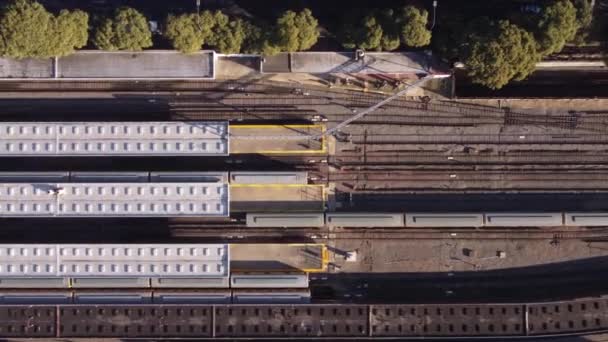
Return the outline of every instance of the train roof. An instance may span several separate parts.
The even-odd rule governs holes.
[[[229,278],[229,250],[227,244],[100,244],[96,245],[82,244],[40,244],[34,245],[10,244],[0,246],[0,287],[19,287],[20,282],[39,279],[41,285],[66,278],[72,278],[72,287],[102,287],[111,285],[115,287],[133,287],[129,279],[161,278],[182,279]],[[60,283],[49,287],[62,287]],[[121,286],[121,279],[128,283]]]
[[[309,282],[308,275],[304,273],[300,274],[235,274],[233,273],[230,280],[232,288],[307,288]]]
[[[0,156],[145,156],[204,155],[227,155],[229,151],[228,122],[212,122],[191,121],[187,122],[14,122],[0,123]]]
[[[485,226],[490,227],[497,227],[504,226],[502,227],[519,226],[559,226],[563,224],[563,220],[562,213],[526,212],[515,212],[513,213],[485,213]]]
[[[246,218],[248,228],[249,227],[320,227],[324,226],[324,213],[294,213],[290,214],[286,213],[247,213]]]
[[[608,212],[567,212],[564,214],[565,218],[565,224],[573,226],[608,226]]]
[[[403,214],[399,213],[327,213],[326,216],[328,226],[333,227],[404,227],[404,219]]]
[[[479,227],[483,226],[483,213],[406,213],[405,218],[407,227]]]
[[[223,183],[0,183],[0,217],[156,217],[187,216],[229,216],[229,192],[228,185]]]

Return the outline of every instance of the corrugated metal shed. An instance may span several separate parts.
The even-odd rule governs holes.
[[[227,155],[229,150],[228,131],[228,124],[224,122],[194,122],[58,122],[48,123],[10,122],[0,123],[0,156],[93,156],[106,155],[110,156],[163,155]]]
[[[68,245],[41,244],[37,245],[0,245],[0,278],[14,280],[32,278],[51,279],[57,277],[67,277],[77,279],[90,279],[99,278],[101,282],[105,278],[137,278],[152,277],[191,278],[222,277],[227,278],[229,274],[229,256],[228,245],[224,244],[197,245],[193,244],[176,245],[162,244],[132,244]]]
[[[227,216],[229,212],[229,193],[227,184],[217,183],[33,183],[1,183],[0,188],[0,216],[10,217],[17,216],[96,217],[104,216],[108,217],[125,216],[164,217],[179,216]]]
[[[561,226],[563,223],[562,213],[485,213],[485,226],[490,227],[501,227],[526,226],[530,227],[537,226]]]
[[[483,226],[483,214],[479,213],[408,213],[405,215],[406,221],[406,227],[479,227]]]
[[[327,225],[330,227],[404,227],[404,215],[399,213],[326,213]]]

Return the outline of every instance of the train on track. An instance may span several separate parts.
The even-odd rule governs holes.
[[[326,213],[246,213],[246,227],[267,228],[300,228],[323,227],[332,228],[336,227],[351,228],[470,228],[531,227],[553,227],[586,226],[593,227],[608,226],[608,212],[504,212],[482,213],[367,213],[331,212]]]
[[[111,290],[103,289],[84,289],[26,290],[0,291],[0,305],[24,304],[29,305],[54,304],[158,304],[179,304],[188,305],[211,304],[306,304],[311,302],[311,293],[309,289],[287,289],[226,289],[204,290],[168,289],[115,289]]]

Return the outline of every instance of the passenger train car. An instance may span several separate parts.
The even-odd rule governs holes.
[[[330,212],[324,213],[247,213],[246,218],[246,227],[272,227],[295,228],[325,227],[366,228],[382,227],[387,228],[479,228],[486,227],[490,228],[499,227],[551,227],[584,226],[593,227],[608,226],[608,212],[504,212],[482,213],[365,213]]]

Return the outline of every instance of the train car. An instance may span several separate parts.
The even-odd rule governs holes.
[[[152,293],[148,291],[124,292],[126,291],[76,291],[73,295],[73,303],[76,304],[148,304],[152,303]]]
[[[68,291],[49,292],[49,291],[20,291],[16,292],[0,292],[0,304],[4,305],[25,304],[29,305],[44,304],[71,304],[73,299],[72,296],[72,292]]]
[[[230,287],[234,289],[239,289],[248,288],[252,289],[265,288],[308,288],[309,284],[308,273],[249,273],[237,274],[233,273],[230,278]]]
[[[608,212],[565,212],[564,215],[564,222],[566,226],[608,226]]]
[[[298,290],[294,291],[284,290],[264,291],[247,290],[234,290],[232,297],[232,303],[235,304],[308,304],[311,300],[311,294],[309,290]]]
[[[564,224],[563,219],[563,214],[555,212],[553,213],[540,213],[542,212],[535,213],[529,212],[531,213],[514,212],[516,213],[484,213],[485,221],[484,227],[544,227],[561,226]]]
[[[177,217],[224,217],[229,215],[229,191],[228,184],[222,183],[131,183],[111,182],[97,183],[93,182],[83,183],[29,183],[0,183],[0,217]]]
[[[21,157],[48,156],[52,157],[65,156],[163,156],[188,155],[195,156],[228,155],[229,149],[228,122],[166,122],[8,122],[0,123],[0,156],[17,156]]]
[[[479,213],[405,213],[405,227],[410,228],[447,227],[482,227],[484,224],[483,214]]]
[[[25,245],[20,244],[0,245],[0,288],[121,288],[147,288],[161,284],[174,287],[178,284],[182,287],[229,287],[229,249],[227,244],[95,244],[91,245],[77,244],[56,245],[52,244]]]
[[[400,213],[326,213],[326,223],[328,227],[404,227],[404,215]]]
[[[247,227],[273,227],[294,228],[303,227],[301,228],[316,227],[321,227],[325,226],[324,213],[277,213],[276,214],[270,213],[247,213],[246,218],[246,223]]]
[[[228,290],[216,291],[185,291],[187,292],[179,291],[154,291],[152,298],[153,303],[160,304],[185,304],[189,305],[194,304],[230,304],[232,301],[232,292]]]

